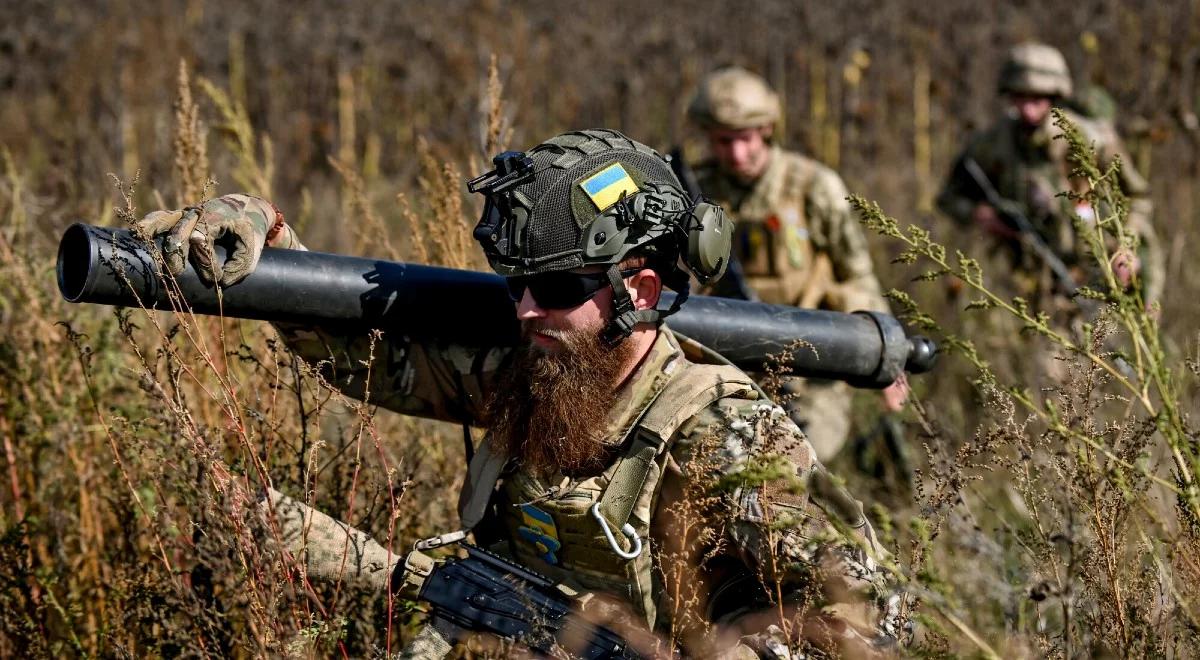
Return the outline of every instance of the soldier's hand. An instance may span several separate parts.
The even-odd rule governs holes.
[[[902,372],[898,378],[890,385],[882,391],[884,407],[888,412],[897,412],[902,410],[910,395],[910,387],[907,380],[907,374]]]
[[[985,203],[980,203],[975,206],[971,214],[972,221],[979,227],[988,233],[999,238],[1010,240],[1015,240],[1019,238],[1019,233],[1003,221],[994,207]]]
[[[1130,287],[1135,277],[1140,271],[1140,259],[1130,249],[1122,248],[1115,252],[1110,261],[1110,264],[1115,278],[1119,286],[1126,288]]]
[[[230,286],[242,280],[254,270],[268,239],[286,237],[290,244],[294,238],[284,223],[282,214],[269,201],[245,195],[233,194],[206,201],[199,206],[173,211],[157,211],[149,214],[136,224],[135,231],[146,238],[165,234],[162,250],[167,269],[174,275],[181,273],[190,260],[201,280],[210,284],[217,282],[224,286]],[[223,263],[217,259],[214,247],[219,244],[227,250]]]

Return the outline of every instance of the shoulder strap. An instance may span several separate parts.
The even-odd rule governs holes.
[[[616,466],[611,479],[600,500],[600,512],[609,523],[618,529],[626,524],[646,481],[655,459],[669,448],[675,431],[690,418],[721,398],[754,390],[754,383],[740,370],[733,366],[684,363],[686,367],[679,370],[657,397],[634,427],[632,442]]]
[[[688,362],[671,380],[644,414],[636,428],[651,435],[664,445],[682,424],[708,406],[720,399],[754,389],[754,382],[738,368],[730,365],[697,364]]]
[[[480,445],[469,463],[468,472],[461,491],[458,506],[463,530],[471,530],[481,522],[486,514],[488,505],[503,470],[508,461],[506,457],[494,451],[490,442],[485,440]]]

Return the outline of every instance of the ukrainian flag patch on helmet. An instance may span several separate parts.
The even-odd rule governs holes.
[[[618,201],[623,194],[631,195],[638,192],[638,188],[620,162],[612,164],[583,180],[580,185],[583,190],[600,211],[604,211]]]

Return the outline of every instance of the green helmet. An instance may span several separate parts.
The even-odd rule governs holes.
[[[782,113],[779,97],[762,77],[740,67],[725,67],[712,72],[702,80],[688,107],[688,117],[702,127],[721,127],[735,129],[755,128],[775,124],[780,120]]]
[[[1004,94],[1024,94],[1064,98],[1070,96],[1072,91],[1072,83],[1070,73],[1065,59],[1060,51],[1048,45],[1037,43],[1024,43],[1013,47],[1009,52],[1001,71],[999,82],[999,93]]]
[[[732,225],[719,206],[688,197],[666,161],[654,150],[613,130],[595,129],[560,134],[526,152],[505,152],[492,159],[496,168],[468,182],[469,190],[486,196],[484,212],[473,232],[497,274],[507,277],[538,274],[595,266],[607,266],[610,282],[620,282],[619,263],[635,252],[652,258],[666,284],[680,293],[671,309],[633,312],[626,296],[613,296],[621,335],[628,335],[634,322],[656,321],[677,310],[687,295],[689,272],[703,284],[721,277],[729,260]]]

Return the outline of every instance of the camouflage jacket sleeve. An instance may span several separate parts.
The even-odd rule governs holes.
[[[262,540],[282,550],[303,569],[305,577],[326,582],[343,582],[379,593],[385,593],[389,586],[393,569],[405,557],[393,553],[365,533],[273,489],[269,489],[268,494],[259,501],[257,510],[262,526]]]
[[[848,312],[862,310],[888,312],[888,306],[882,295],[881,287],[874,273],[868,245],[860,224],[855,218],[847,198],[848,193],[840,177],[832,171],[822,167],[815,174],[806,196],[806,214],[811,220],[812,239],[815,249],[828,255],[831,262],[834,282],[828,297],[832,307],[837,311]]]
[[[1165,283],[1165,261],[1162,246],[1154,229],[1152,220],[1153,208],[1148,182],[1137,170],[1114,126],[1108,122],[1089,122],[1087,135],[1097,146],[1097,155],[1101,166],[1106,168],[1119,158],[1121,164],[1120,175],[1120,186],[1128,201],[1129,212],[1126,221],[1127,228],[1138,238],[1144,294],[1147,303],[1159,300]]]
[[[339,331],[278,323],[276,327],[289,347],[312,367],[329,384],[351,397],[404,414],[462,423],[477,424],[494,375],[509,353],[505,348],[471,348],[450,344],[411,341],[406,337],[385,332],[363,331]]]
[[[693,601],[703,602],[718,624],[737,626],[742,632],[757,633],[771,622],[763,602],[753,603],[755,591],[783,595],[785,603],[812,605],[804,612],[803,641],[858,657],[863,650],[875,648],[891,634],[883,615],[886,586],[874,560],[885,555],[858,503],[833,481],[816,460],[811,446],[781,408],[768,402],[726,398],[691,419],[681,429],[669,463],[655,522],[662,520],[664,556],[672,555],[673,543],[684,545],[676,552],[693,553],[692,560],[705,564],[705,571],[691,579],[708,592],[694,595]],[[683,513],[704,501],[711,503],[703,528],[714,530],[708,538],[689,538]],[[750,630],[736,624],[738,620],[752,621],[759,617]],[[736,585],[731,604],[728,585]],[[669,593],[671,573],[666,570]]]
[[[415,342],[404,336],[366,330],[334,330],[287,323],[275,323],[276,328],[290,349],[317,371],[327,383],[351,397],[404,414],[456,422],[473,424],[478,421],[489,384],[497,368],[507,355],[507,349],[489,348],[469,348],[447,344]],[[278,247],[306,250],[289,226]]]

